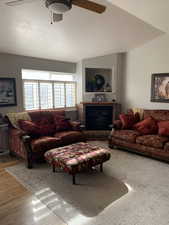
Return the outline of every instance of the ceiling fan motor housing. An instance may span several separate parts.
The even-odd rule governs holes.
[[[71,9],[72,7],[72,0],[46,0],[45,4],[47,8],[53,11],[59,13],[57,12],[62,13],[63,13]]]

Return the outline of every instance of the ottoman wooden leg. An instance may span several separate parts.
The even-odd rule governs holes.
[[[100,172],[103,172],[103,164],[100,164]]]
[[[54,164],[52,165],[53,171],[55,174],[55,165]]]
[[[72,184],[75,185],[76,183],[75,174],[73,174],[72,177]]]

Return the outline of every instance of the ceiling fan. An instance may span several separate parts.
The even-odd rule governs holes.
[[[43,0],[45,1],[45,5],[51,12],[52,18],[52,22],[57,22],[62,20],[63,18],[63,14],[68,11],[72,8],[72,5],[75,5],[82,8],[95,12],[100,14],[104,12],[106,9],[106,7],[102,5],[92,1],[86,0]],[[34,2],[34,0],[14,0],[4,3],[8,6],[14,6],[32,2]]]

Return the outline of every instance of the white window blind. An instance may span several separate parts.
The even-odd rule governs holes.
[[[65,83],[66,89],[65,87],[66,93],[66,107],[72,107],[70,106],[75,105],[76,101],[76,94],[75,96],[76,90],[75,83]]]
[[[28,81],[26,82],[24,82],[24,87],[25,109],[29,110],[38,109],[39,107],[39,101],[38,86],[38,82]]]
[[[52,83],[40,82],[40,108],[43,109],[48,109],[53,108],[53,100],[52,87]]]
[[[54,83],[54,97],[55,95],[54,106],[56,108],[60,108],[65,107],[65,84],[63,83]]]
[[[76,84],[75,82],[65,81],[62,82],[58,81],[53,81],[29,80],[23,80],[24,98],[24,102],[25,110],[44,109],[60,108],[71,107],[75,107],[76,103]]]

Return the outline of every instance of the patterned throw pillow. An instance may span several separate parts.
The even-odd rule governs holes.
[[[158,122],[158,134],[162,136],[169,136],[169,121],[162,121]]]
[[[149,134],[157,134],[158,130],[158,127],[157,122],[153,117],[149,117],[143,120],[144,121],[139,122],[134,125],[134,129],[135,129],[139,132],[144,135]]]

